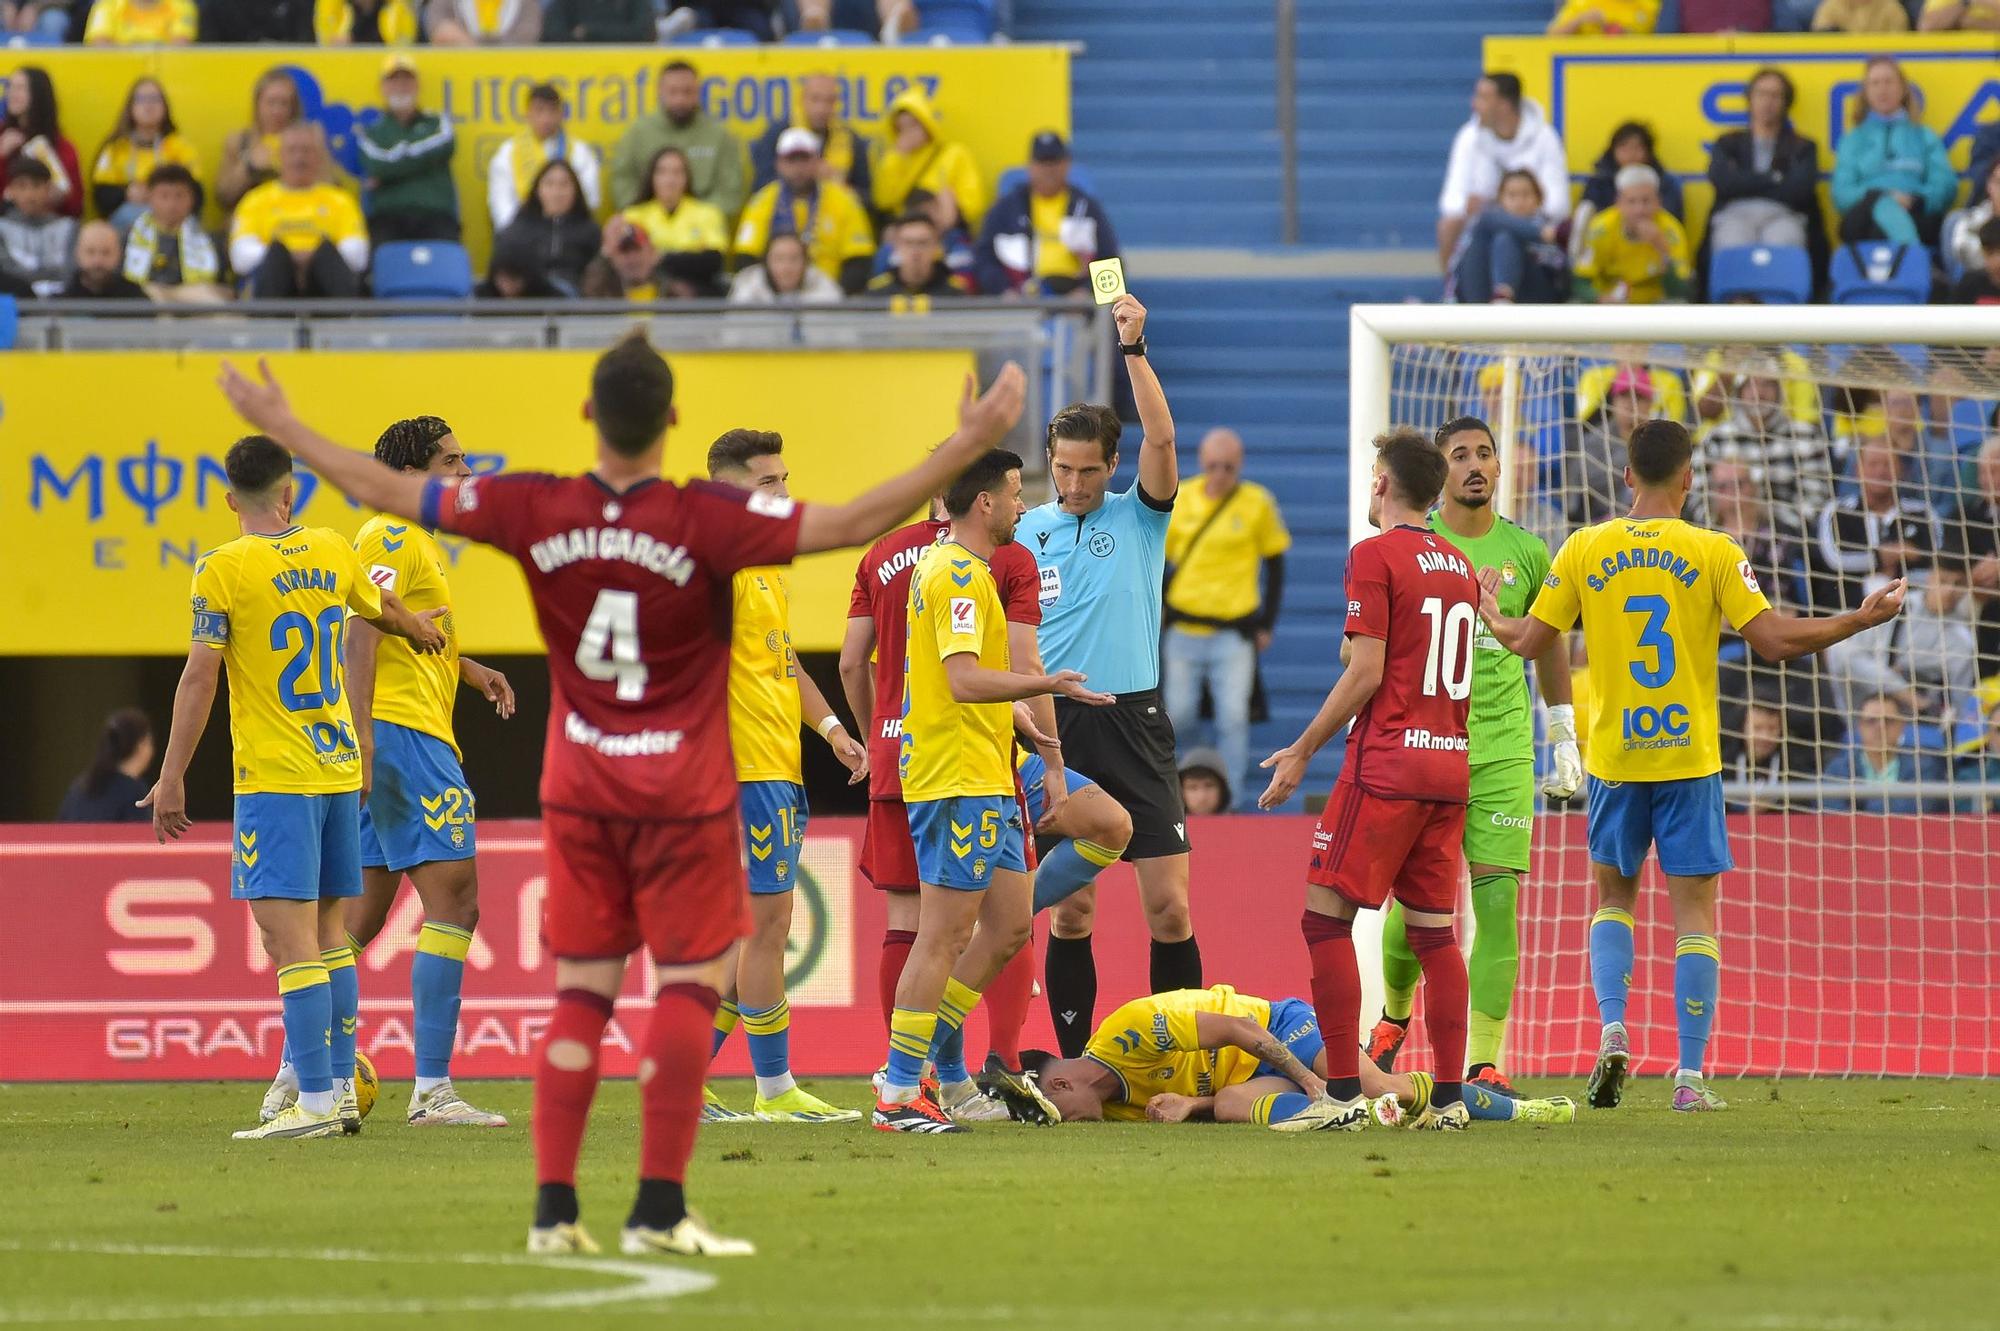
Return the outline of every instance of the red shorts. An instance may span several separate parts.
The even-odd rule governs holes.
[[[1313,834],[1308,883],[1330,889],[1359,908],[1380,908],[1393,896],[1408,909],[1441,914],[1455,913],[1460,880],[1466,805],[1433,801],[1381,798],[1345,781],[1336,783]]]
[[[871,800],[859,860],[860,871],[879,891],[918,892],[920,881],[906,805],[899,800]],[[1025,793],[1017,779],[1016,795],[1024,830],[1023,851],[1027,871],[1031,873],[1037,868],[1038,858],[1032,821],[1029,817]]]
[[[658,965],[694,964],[715,958],[750,931],[748,890],[736,810],[694,820],[643,821],[582,815],[545,809],[543,818],[549,879],[542,912],[542,939],[558,958],[577,959],[623,957],[644,942]]]

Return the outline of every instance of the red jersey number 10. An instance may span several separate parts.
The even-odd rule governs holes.
[[[1473,667],[1474,607],[1460,601],[1446,609],[1440,597],[1428,597],[1421,603],[1420,612],[1430,623],[1430,636],[1422,691],[1425,696],[1436,697],[1441,691],[1452,700],[1463,700],[1470,695]]]

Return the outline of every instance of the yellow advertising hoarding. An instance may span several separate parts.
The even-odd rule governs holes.
[[[1636,119],[1652,126],[1662,164],[1678,176],[1684,188],[1692,234],[1699,237],[1713,200],[1706,174],[1710,147],[1717,137],[1747,124],[1746,84],[1753,72],[1767,65],[1783,69],[1798,89],[1792,117],[1797,130],[1820,144],[1822,171],[1830,179],[1834,153],[1858,103],[1865,59],[1884,52],[1896,56],[1924,99],[1923,122],[1941,135],[1955,165],[1964,170],[1972,138],[1981,124],[2000,118],[2000,34],[1889,34],[1867,37],[1773,34],[1653,38],[1575,39],[1492,37],[1485,41],[1484,69],[1516,73],[1562,137],[1573,178],[1586,179],[1619,122]]]
[[[0,653],[19,655],[179,655],[188,643],[188,590],[195,556],[237,535],[221,463],[229,443],[245,432],[215,385],[219,355],[72,351],[58,355],[13,354],[0,374],[0,586]],[[973,360],[969,351],[674,354],[678,424],[668,435],[667,475],[700,475],[708,443],[729,427],[772,429],[784,434],[792,491],[801,498],[840,501],[909,466],[955,428],[958,397]],[[593,436],[580,413],[595,353],[584,351],[460,353],[313,352],[270,357],[300,416],[343,444],[367,449],[390,421],[417,414],[440,414],[452,425],[475,470],[585,471],[593,459]],[[542,649],[521,578],[511,559],[487,548],[444,538],[462,644],[471,653],[537,652]],[[835,650],[843,633],[856,552],[835,552],[803,560],[792,575],[793,634],[799,650]],[[298,520],[353,535],[369,514],[305,473],[299,490]]]
[[[790,119],[799,77],[830,72],[843,83],[843,115],[861,134],[879,139],[887,103],[912,86],[930,95],[947,135],[966,144],[990,180],[1025,161],[1030,137],[1043,128],[1070,132],[1069,51],[1058,46],[805,48],[788,46],[699,49],[552,46],[497,49],[417,48],[422,106],[449,114],[460,140],[453,167],[468,244],[481,257],[489,246],[484,173],[495,150],[523,127],[528,90],[544,80],[563,90],[570,104],[570,133],[597,146],[605,159],[630,122],[657,111],[654,81],[666,61],[685,58],[699,69],[705,109],[747,142],[763,133],[774,118]],[[65,132],[78,149],[85,171],[116,120],[133,80],[149,74],[163,83],[178,127],[199,155],[201,179],[214,181],[225,138],[250,123],[252,84],[270,67],[287,67],[299,81],[310,114],[326,127],[337,154],[353,162],[353,134],[379,112],[382,48],[207,47],[100,50],[0,47],[0,79],[26,64],[47,69],[58,92]]]

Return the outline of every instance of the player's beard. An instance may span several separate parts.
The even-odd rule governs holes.
[[[1453,496],[1454,501],[1465,508],[1477,508],[1486,506],[1492,502],[1493,495],[1491,489],[1474,494],[1458,494]]]

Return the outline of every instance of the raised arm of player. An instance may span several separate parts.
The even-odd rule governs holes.
[[[1296,1057],[1278,1037],[1259,1023],[1243,1017],[1198,1011],[1194,1016],[1199,1047],[1206,1051],[1235,1046],[1276,1067],[1293,1080],[1307,1095],[1317,1098],[1325,1092],[1325,1083]]]
[[[1009,361],[983,395],[975,396],[976,380],[966,377],[959,409],[959,428],[917,466],[842,504],[807,504],[801,519],[797,551],[800,555],[867,543],[891,529],[939,492],[971,464],[1000,443],[1019,421],[1025,399],[1026,378],[1019,364]]]
[[[1270,783],[1258,802],[1260,808],[1271,809],[1287,801],[1297,789],[1314,754],[1348,724],[1379,688],[1384,674],[1385,640],[1355,633],[1348,638],[1351,649],[1346,669],[1300,737],[1262,762],[1259,767],[1273,769]]]
[[[318,433],[294,415],[284,393],[264,359],[258,359],[259,382],[250,379],[224,360],[218,382],[235,411],[251,426],[279,443],[334,487],[365,506],[416,520],[421,518],[421,499],[429,477],[422,473],[397,471],[376,460],[371,454],[348,449]]]
[[[1497,641],[1518,657],[1539,661],[1550,653],[1561,635],[1554,627],[1533,615],[1511,618],[1501,614],[1497,594],[1502,574],[1498,568],[1481,568],[1477,575],[1481,590],[1480,615]]]
[[[801,713],[805,724],[823,736],[837,758],[850,771],[849,784],[853,785],[865,781],[869,774],[867,748],[852,736],[841,722],[810,675],[801,668],[795,676],[801,703]],[[857,719],[857,726],[865,730],[868,724],[868,714],[861,714]]]
[[[872,617],[856,616],[848,620],[839,656],[838,668],[844,694],[857,724],[865,728],[871,726],[874,713],[874,683],[870,657],[876,644],[876,629]]]
[[[1857,608],[1829,617],[1798,617],[1773,609],[1764,610],[1737,628],[1740,635],[1758,656],[1770,662],[1780,662],[1815,653],[1863,631],[1894,619],[1903,607],[1907,581],[1900,578],[1868,595]]]
[[[192,644],[175,694],[169,738],[162,760],[159,778],[137,807],[150,808],[156,837],[162,842],[180,837],[192,824],[186,813],[184,775],[209,718],[222,668],[222,651],[199,642]]]
[[[1095,692],[1083,687],[1086,677],[1075,671],[1030,675],[980,666],[974,653],[961,650],[943,660],[949,692],[956,703],[971,704],[1025,700],[1041,694],[1060,693],[1075,701],[1098,706],[1108,705],[1116,700],[1112,695]]]
[[[1143,430],[1137,478],[1143,494],[1160,504],[1168,504],[1175,497],[1179,483],[1174,422],[1162,387],[1146,356],[1125,357]],[[1129,346],[1142,340],[1147,312],[1144,306],[1130,294],[1119,298],[1111,309],[1120,343]]]

